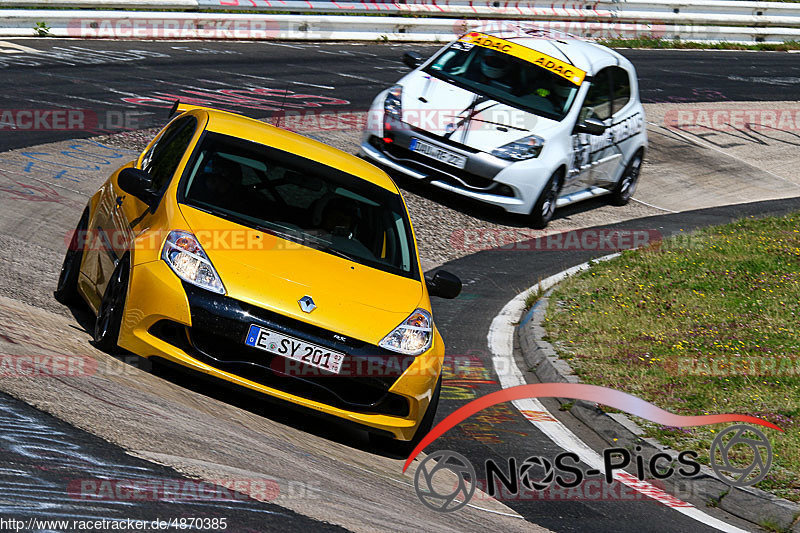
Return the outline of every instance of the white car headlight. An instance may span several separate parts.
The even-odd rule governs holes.
[[[537,157],[540,154],[544,144],[544,139],[534,134],[529,136],[507,144],[494,150],[491,154],[497,157],[508,160],[517,161],[525,160]]]
[[[162,251],[162,258],[170,267],[178,277],[187,282],[197,286],[219,294],[225,294],[225,289],[218,274],[197,239],[189,232],[175,230],[170,232],[165,241]]]
[[[391,87],[388,92],[384,102],[384,109],[386,116],[393,118],[397,120],[402,120],[402,86],[396,85]]]
[[[409,317],[390,333],[380,341],[379,346],[386,349],[408,355],[419,355],[429,349],[432,343],[433,335],[433,322],[430,313],[423,309],[416,309]]]

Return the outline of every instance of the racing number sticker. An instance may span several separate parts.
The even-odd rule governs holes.
[[[511,55],[550,71],[576,85],[580,85],[585,78],[586,72],[570,64],[537,51],[499,38],[476,32],[465,34],[459,41],[472,44]]]

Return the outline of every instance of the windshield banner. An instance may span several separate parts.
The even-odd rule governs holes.
[[[508,54],[541,67],[579,86],[585,78],[586,72],[570,64],[532,49],[503,39],[476,32],[471,32],[458,39],[462,42],[472,44]]]

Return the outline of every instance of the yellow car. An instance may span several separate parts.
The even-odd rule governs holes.
[[[178,113],[137,158],[114,173],[91,198],[73,236],[62,267],[55,296],[62,303],[86,302],[96,314],[95,343],[103,349],[123,348],[146,358],[159,358],[305,408],[355,423],[383,441],[414,441],[427,432],[433,422],[440,389],[444,344],[432,318],[429,296],[456,298],[462,286],[458,278],[441,270],[430,280],[423,276],[407,208],[395,184],[384,172],[356,157],[310,139],[248,118],[212,109],[175,104]]]

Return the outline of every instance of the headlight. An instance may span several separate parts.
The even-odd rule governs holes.
[[[225,289],[219,276],[195,236],[190,233],[183,231],[174,230],[168,234],[162,250],[162,258],[170,267],[178,277],[187,282],[219,294],[225,294]]]
[[[386,116],[399,120],[402,120],[402,86],[396,85],[391,87],[388,92],[384,102],[384,109]]]
[[[428,311],[421,309],[416,309],[409,317],[390,333],[380,341],[379,346],[386,349],[408,355],[418,355],[429,349],[432,343],[433,333],[433,324],[431,316]]]
[[[517,161],[538,157],[543,147],[544,139],[534,134],[529,136],[507,144],[493,151],[492,155],[503,159]]]

